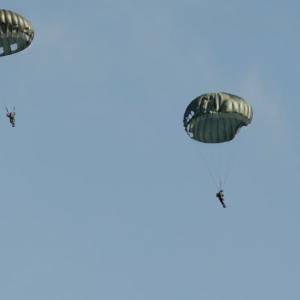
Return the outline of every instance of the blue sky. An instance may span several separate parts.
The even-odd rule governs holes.
[[[59,300],[104,299],[108,300],[203,299],[209,300],[292,299],[299,297],[298,280],[300,275],[299,252],[299,134],[298,118],[300,107],[297,91],[299,84],[300,23],[298,13],[300,7],[297,1],[170,1],[107,1],[11,1],[2,1],[2,8],[13,10],[27,17],[35,27],[36,35],[31,47],[18,54],[1,58],[1,104],[3,108],[0,129],[2,144],[0,157],[2,194],[0,205],[0,298],[8,300]],[[182,120],[186,106],[197,96],[210,91],[225,91],[244,97],[253,106],[254,116],[252,125],[242,129],[236,140],[224,150],[225,161],[234,165],[225,189],[226,209],[221,208],[215,197],[216,190],[199,154],[208,148],[189,139],[183,129]],[[17,109],[17,127],[10,129],[4,110],[4,104]]]

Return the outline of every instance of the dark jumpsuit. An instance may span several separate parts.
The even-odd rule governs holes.
[[[216,196],[219,200],[221,203],[224,209],[225,207],[226,209],[226,206],[224,202],[224,194],[222,190],[220,191],[216,194]]]

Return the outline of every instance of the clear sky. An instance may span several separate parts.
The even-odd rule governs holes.
[[[36,35],[31,47],[18,54],[1,58],[0,132],[2,143],[0,158],[1,199],[0,204],[0,298],[7,300],[183,300],[222,300],[299,299],[300,253],[299,153],[300,145],[299,122],[300,100],[298,95],[299,81],[300,25],[298,1],[179,0],[75,0],[27,1],[2,0],[1,8],[13,10],[28,18],[35,27]],[[215,198],[216,190],[199,154],[208,149],[188,138],[182,126],[183,113],[190,101],[199,95],[211,91],[225,91],[244,97],[254,108],[254,117],[251,126],[244,128],[224,153],[226,161],[235,164],[225,188],[225,198],[228,208],[223,209]],[[4,104],[17,110],[17,128],[11,128],[5,116]]]

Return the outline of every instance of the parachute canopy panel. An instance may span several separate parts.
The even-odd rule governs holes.
[[[208,143],[220,143],[229,141],[233,139],[241,127],[250,124],[253,116],[253,111],[251,106],[243,99],[237,96],[227,93],[209,93],[201,95],[192,101],[187,108],[184,115],[184,126],[186,131],[190,137],[201,142]]]
[[[22,16],[16,13],[9,10],[0,9],[0,56],[4,56],[16,53],[21,51],[30,46],[34,36],[34,30],[30,22]]]

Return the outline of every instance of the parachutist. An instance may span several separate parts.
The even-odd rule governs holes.
[[[9,112],[7,108],[6,107],[7,112],[6,116],[9,118],[10,124],[13,126],[11,127],[15,127],[16,116],[15,107],[13,111]]]
[[[220,190],[216,195],[216,196],[220,202],[222,204],[223,208],[227,208],[226,207],[224,200],[224,194],[223,190]]]

